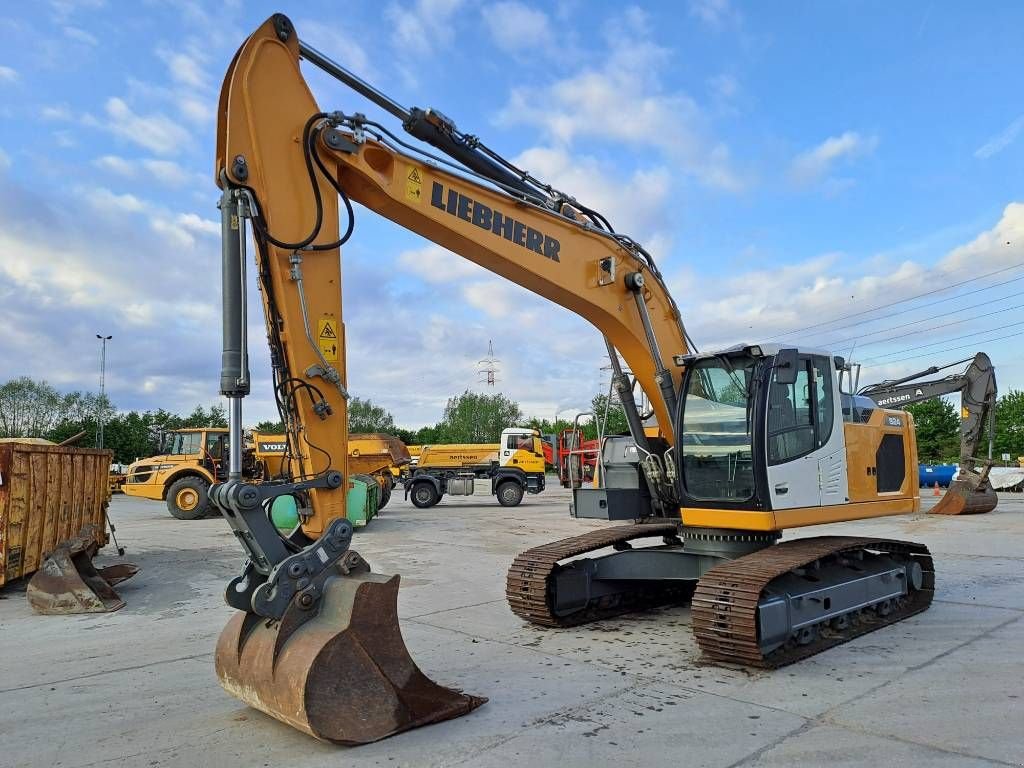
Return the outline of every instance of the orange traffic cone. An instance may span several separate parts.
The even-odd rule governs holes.
[[[941,495],[938,481],[937,480],[934,484],[933,496],[937,497]]]

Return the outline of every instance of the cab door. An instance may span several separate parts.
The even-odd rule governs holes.
[[[795,354],[784,355],[784,349],[776,358],[767,395],[766,431],[767,479],[772,509],[792,509],[845,503],[847,494],[847,481],[841,412],[836,406],[838,399],[838,383],[831,358],[825,355]]]

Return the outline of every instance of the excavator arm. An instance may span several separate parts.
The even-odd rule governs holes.
[[[218,131],[217,176],[221,188],[254,200],[257,237],[269,235],[257,255],[277,306],[268,313],[282,325],[300,316],[318,324],[340,315],[340,269],[338,239],[336,193],[345,201],[351,226],[350,201],[359,203],[467,259],[579,314],[597,327],[620,354],[651,401],[664,434],[671,442],[675,392],[672,383],[673,357],[690,352],[677,308],[651,259],[636,243],[586,215],[587,208],[548,188],[528,184],[509,168],[472,147],[447,119],[430,110],[404,110],[298,40],[286,17],[276,16],[259,28],[238,51],[222,87]],[[303,78],[298,63],[303,56],[350,83],[362,83],[360,90],[404,117],[407,128],[417,137],[431,140],[467,168],[449,169],[454,163],[399,151],[399,139],[363,116],[321,112]],[[294,376],[319,363],[316,345],[301,328],[287,327],[271,332],[282,337],[283,363]],[[315,442],[318,417],[300,397],[299,410],[307,436]],[[304,308],[293,286],[296,270],[303,275],[307,298]],[[331,401],[337,421],[344,421],[343,398]],[[337,429],[324,423],[332,444],[337,445]],[[343,348],[339,348],[336,367],[342,376]]]
[[[998,500],[987,478],[992,458],[992,447],[997,389],[994,366],[987,354],[980,352],[973,357],[942,366],[933,366],[925,370],[894,380],[889,380],[861,388],[857,394],[869,397],[882,407],[900,407],[956,393],[961,395],[961,423],[960,474],[953,482],[946,496],[932,511],[936,513],[958,514],[988,512],[995,508]],[[976,454],[987,422],[989,439],[987,466],[980,472],[976,471]],[[970,363],[964,372],[937,379],[920,380],[966,362]]]
[[[645,456],[645,475],[658,513],[678,515],[671,488],[675,475],[651,453],[630,382],[620,368],[619,353],[651,402],[663,435],[672,442],[682,358],[691,351],[678,311],[652,258],[634,240],[614,232],[604,217],[519,170],[432,110],[404,109],[299,40],[288,18],[275,14],[244,42],[227,71],[220,95],[215,173],[221,196],[224,339],[220,390],[229,400],[229,472],[227,481],[210,488],[210,496],[250,556],[243,573],[227,587],[226,601],[241,612],[226,628],[218,645],[217,668],[223,686],[247,702],[316,736],[342,742],[364,741],[468,711],[483,701],[436,685],[419,673],[402,644],[395,611],[398,577],[379,577],[350,547],[353,527],[346,519],[348,431],[340,250],[355,229],[354,202],[584,317],[603,333],[612,364],[613,378],[637,444]],[[256,484],[244,481],[241,470],[241,401],[249,392],[246,288],[248,229],[255,244],[255,264],[272,363],[275,398],[287,433],[290,478]],[[427,156],[363,115],[322,111],[299,70],[304,57],[403,119],[405,130],[451,157]],[[389,717],[364,718],[365,731],[352,727],[360,702],[343,703],[332,692],[328,709],[312,691],[323,692],[354,658],[366,658],[359,685],[347,686],[348,691],[383,690]],[[302,526],[287,537],[276,531],[267,513],[276,496],[296,496]]]
[[[977,452],[986,422],[989,422],[989,441],[988,460],[992,458],[993,421],[997,391],[994,367],[987,354],[979,352],[975,356],[943,366],[934,366],[914,374],[895,380],[891,380],[861,388],[857,394],[869,397],[882,407],[901,407],[955,393],[961,394],[961,464],[973,469]],[[918,380],[965,362],[970,363],[964,372],[939,379],[920,381]]]

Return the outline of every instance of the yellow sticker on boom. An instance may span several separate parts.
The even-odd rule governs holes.
[[[318,345],[325,360],[331,363],[337,363],[339,360],[340,346],[340,341],[338,333],[338,324],[334,317],[325,316],[318,319],[318,331],[317,335]]]
[[[406,176],[406,198],[411,201],[416,203],[420,203],[422,199],[422,171],[415,166],[409,165]]]

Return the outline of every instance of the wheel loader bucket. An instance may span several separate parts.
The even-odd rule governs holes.
[[[238,612],[223,630],[218,642],[215,660],[217,674],[224,689],[247,704],[318,739],[348,745],[369,743],[403,731],[467,714],[487,700],[435,684],[413,662],[402,638],[397,615],[398,576],[363,573],[329,578],[317,608],[307,612],[293,604],[279,622],[250,613]]]
[[[88,525],[78,535],[58,545],[46,558],[28,584],[27,600],[36,613],[53,615],[119,611],[126,604],[112,587],[135,575],[139,569],[134,564],[124,563],[97,569],[91,560],[98,550],[95,536],[87,530]]]
[[[950,484],[942,499],[929,511],[933,514],[959,515],[988,513],[997,507],[998,497],[988,479],[989,468],[987,467],[980,473],[965,469],[961,469],[954,480]]]

